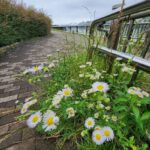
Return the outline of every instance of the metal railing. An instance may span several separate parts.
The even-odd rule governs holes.
[[[150,1],[145,1],[143,2],[142,2],[124,9],[121,12],[119,11],[109,15],[93,21],[91,25],[90,30],[89,39],[92,39],[93,39],[95,31],[99,30],[100,31],[107,33],[105,36],[107,39],[107,47],[103,47],[98,45],[92,44],[92,46],[90,40],[89,41],[89,51],[88,53],[89,59],[92,58],[93,50],[96,49],[100,51],[102,53],[104,53],[108,55],[110,59],[108,59],[109,61],[109,65],[108,72],[111,72],[111,69],[113,65],[114,58],[117,57],[121,57],[125,60],[132,59],[132,65],[134,65],[136,70],[133,74],[129,84],[131,86],[136,79],[140,70],[146,71],[146,72],[150,73],[150,61],[145,59],[144,59],[148,51],[150,51],[150,26],[149,24],[145,24],[141,25],[135,23],[135,20],[141,18],[150,16]],[[143,44],[141,48],[142,50],[140,57],[135,56],[126,52],[127,50],[128,45],[131,39],[131,38],[135,37],[135,32],[137,35],[141,34],[143,34],[143,30],[145,35],[143,40]],[[123,32],[126,36],[125,37],[126,39],[122,46],[122,50],[118,51],[117,49],[119,45],[120,39],[124,37]],[[111,25],[109,30],[107,31],[106,31],[104,26],[107,21],[111,21]],[[135,27],[138,27],[142,25],[142,29],[139,30],[139,27],[137,32],[135,31]],[[136,39],[140,37],[136,36]],[[144,25],[144,30],[143,28]]]

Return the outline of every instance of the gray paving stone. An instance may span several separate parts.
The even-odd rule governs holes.
[[[8,92],[18,90],[20,89],[20,86],[12,86],[14,87],[10,87],[4,90],[4,92]]]
[[[16,95],[8,96],[9,97],[0,98],[0,103],[8,102],[14,100],[16,100],[18,96],[17,93]]]
[[[14,144],[18,142],[21,142],[22,138],[22,131],[20,130],[17,131],[9,135],[8,138],[5,139],[1,141],[0,145],[0,149],[5,149],[5,148]]]
[[[14,85],[12,84],[8,84],[0,86],[0,89],[3,89],[10,88]]]
[[[5,135],[3,134],[7,134],[9,127],[8,125],[3,125],[5,126],[0,126],[0,136]]]

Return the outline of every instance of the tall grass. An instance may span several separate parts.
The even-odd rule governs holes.
[[[27,39],[39,36],[44,36],[49,34],[51,30],[51,20],[43,11],[39,11],[32,7],[28,7],[23,4],[18,4],[14,1],[10,0],[0,0],[0,46],[8,45],[9,44]]]

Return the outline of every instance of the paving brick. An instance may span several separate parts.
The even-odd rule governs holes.
[[[18,99],[25,98],[31,96],[32,91],[31,93],[31,91],[29,92],[19,94]]]
[[[17,93],[16,95],[8,96],[9,97],[0,98],[0,103],[8,102],[14,100],[16,100],[18,96]]]
[[[6,150],[36,150],[35,147],[35,139],[33,138],[34,139],[30,139],[26,141],[21,142],[23,143],[16,144],[12,146],[5,149]],[[40,149],[43,150],[47,150],[45,149]]]
[[[3,134],[7,134],[9,127],[8,125],[3,125],[5,126],[0,126],[0,136],[5,135]]]
[[[0,86],[0,89],[3,89],[10,88],[14,85],[12,84],[8,84]]]
[[[5,149],[5,148],[10,146],[19,142],[21,142],[22,136],[22,132],[23,131],[19,130],[13,133],[8,135],[6,139],[6,137],[4,138],[3,139],[0,143],[0,149]]]
[[[23,129],[22,138],[23,141],[28,139],[36,137],[35,136],[35,131],[34,130],[27,127]]]
[[[16,121],[15,117],[18,116],[19,113],[17,112],[15,113],[14,113],[1,117],[0,118],[0,126],[5,125],[9,123],[15,122]]]
[[[10,87],[4,90],[4,92],[8,92],[18,90],[20,89],[20,86],[12,86],[14,87]]]

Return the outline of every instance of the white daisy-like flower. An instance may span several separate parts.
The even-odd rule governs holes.
[[[93,88],[95,92],[98,91],[103,92],[107,92],[109,89],[109,87],[107,83],[103,82],[96,82],[92,84],[92,88]]]
[[[84,77],[84,74],[79,74],[79,77],[82,78]]]
[[[95,124],[95,120],[91,117],[90,117],[86,119],[85,123],[85,127],[89,129],[93,128]]]
[[[37,103],[37,99],[34,99],[30,101],[30,105],[33,105]]]
[[[24,103],[23,107],[26,107],[28,109],[32,104],[30,101],[25,103]]]
[[[20,113],[23,114],[25,114],[28,110],[28,108],[24,106],[21,108],[21,109]]]
[[[97,79],[95,75],[91,74],[90,76],[90,80],[96,80]]]
[[[86,97],[87,99],[87,92],[83,92],[81,95],[81,97],[85,99]]]
[[[17,100],[16,99],[15,104],[18,104],[19,102],[19,100]]]
[[[63,97],[63,92],[62,91],[58,91],[56,95],[53,97],[52,101],[52,105],[56,107],[57,108],[61,101]]]
[[[60,60],[54,60],[51,62],[56,63],[60,62],[58,61]]]
[[[30,71],[31,70],[27,69],[22,73],[25,75],[29,73]]]
[[[47,57],[48,58],[52,57],[52,54],[48,54]]]
[[[103,120],[104,118],[106,122],[108,122],[110,118],[110,116],[108,115],[103,115]]]
[[[105,126],[107,127],[104,127],[102,128],[103,134],[106,138],[106,141],[110,141],[114,139],[114,134],[113,130],[109,127]]]
[[[92,138],[93,142],[94,142],[98,145],[100,145],[104,143],[106,139],[106,137],[104,136],[102,131],[100,130],[94,130],[92,134]]]
[[[63,92],[63,96],[68,97],[72,96],[73,94],[73,90],[72,89],[68,87],[69,88],[65,88],[61,91]]]
[[[88,94],[94,93],[95,92],[93,88],[92,88],[88,90],[87,89]]]
[[[43,116],[43,129],[44,127],[45,131],[49,131],[53,130],[57,128],[57,125],[59,121],[59,119],[56,115],[56,113],[51,110],[47,110],[47,111]]]
[[[92,62],[86,62],[87,65],[91,66],[92,64]]]
[[[101,73],[97,71],[95,75],[95,78],[98,79],[99,79],[102,74]]]
[[[111,120],[112,118],[112,121],[116,122],[117,120],[117,116],[113,115],[112,114]]]
[[[54,63],[50,63],[48,67],[50,68],[54,68],[55,66],[55,64]]]
[[[85,68],[87,66],[85,65],[80,65],[79,68]]]
[[[119,75],[117,74],[113,74],[114,77],[117,77]]]
[[[25,102],[31,101],[30,100],[34,97],[29,97],[25,99]]]
[[[66,111],[68,115],[68,118],[74,117],[76,112],[73,107],[69,107],[71,108],[67,108]]]
[[[135,69],[125,66],[123,66],[122,70],[121,68],[122,72],[125,72],[131,74],[136,71]]]
[[[110,110],[111,108],[112,107],[108,106],[104,108],[107,110]]]
[[[148,93],[144,91],[142,91],[142,94],[147,97],[149,97],[149,93]]]
[[[29,128],[33,128],[37,126],[41,121],[42,120],[42,116],[41,112],[37,112],[33,114],[28,118],[27,123],[27,124]]]
[[[130,88],[129,90],[128,88],[128,93],[132,95],[135,95],[136,94],[135,90],[134,90]]]
[[[137,94],[140,98],[144,98],[144,96],[141,91],[136,91],[136,96]]]
[[[89,110],[90,109],[94,108],[94,104],[93,103],[89,103],[88,106]]]
[[[119,61],[123,59],[121,57],[117,57],[117,58],[115,59]]]
[[[99,113],[95,113],[94,116],[94,118],[98,118],[99,117]]]

